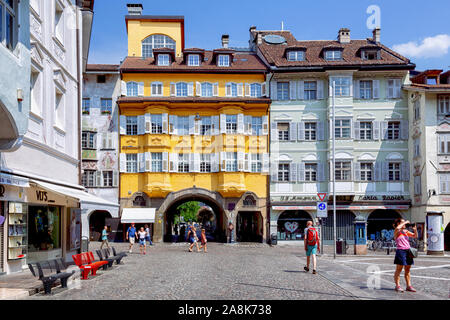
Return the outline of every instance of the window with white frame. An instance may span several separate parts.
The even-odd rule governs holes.
[[[126,119],[126,135],[137,135],[137,116],[127,116]]]
[[[160,34],[156,34],[158,35],[152,35],[148,37],[144,40],[142,42],[142,55],[144,58],[153,57],[153,49],[160,48],[165,48],[176,49],[176,42],[168,36]]]
[[[189,117],[187,116],[178,116],[177,119],[177,131],[178,135],[182,136],[183,135],[189,135]]]
[[[336,181],[351,181],[351,161],[336,161],[335,168],[335,177]]]
[[[55,12],[54,29],[54,33],[57,39],[62,43],[64,42],[64,8],[60,5],[58,1],[55,1]]]
[[[236,134],[237,132],[237,115],[226,115],[226,133],[229,134]]]
[[[420,138],[416,138],[415,140],[414,138],[414,157],[419,157],[420,155]]]
[[[95,181],[96,171],[94,170],[84,170],[83,174],[82,175],[82,185],[85,187],[95,187]]]
[[[82,101],[82,114],[84,115],[88,115],[90,114],[90,110],[91,102],[90,98],[83,98]]]
[[[349,119],[336,119],[335,122],[335,138],[341,139],[350,138],[351,136],[351,120]]]
[[[250,84],[250,96],[253,97],[261,97],[262,95],[262,87],[260,83],[254,83]]]
[[[313,141],[317,140],[317,123],[315,122],[305,122],[305,140],[309,141]]]
[[[377,50],[363,50],[362,52],[362,56],[361,56],[363,60],[378,60],[379,58],[379,51]]]
[[[138,172],[138,167],[137,154],[126,154],[126,172],[129,173],[134,173]]]
[[[151,153],[151,171],[154,172],[162,172],[162,153]]]
[[[85,131],[87,132],[82,132],[82,149],[95,149],[96,147],[96,133],[92,132],[89,132]]]
[[[250,166],[251,172],[256,173],[261,172],[262,167],[261,154],[251,154],[250,163],[251,161],[251,168]]]
[[[439,147],[439,154],[450,154],[450,134],[440,134],[438,135]]]
[[[450,114],[450,95],[448,96],[444,96],[440,95],[438,99],[438,114],[441,115],[445,115]]]
[[[211,172],[211,154],[207,154],[203,153],[201,154],[200,155],[200,172],[205,173]]]
[[[17,42],[18,27],[17,24],[17,0],[0,0],[0,42],[4,45],[10,50],[14,50]]]
[[[212,83],[204,82],[202,83],[201,84],[201,96],[204,97],[212,97],[213,95],[213,85]]]
[[[162,132],[162,114],[152,114],[151,117],[151,133],[154,134],[161,134]]]
[[[304,61],[305,52],[301,50],[297,50],[299,51],[288,51],[287,56],[287,60],[290,61]]]
[[[325,60],[331,61],[335,61],[342,60],[342,51],[340,50],[327,50],[325,53]]]
[[[226,92],[227,96],[232,97],[237,97],[238,93],[238,85],[235,83],[227,83],[226,86]]]
[[[226,152],[225,167],[227,172],[236,172],[238,168],[237,159],[237,153],[235,152]]]
[[[189,54],[188,57],[188,66],[199,66],[200,64],[200,55],[198,54]]]
[[[398,121],[390,121],[388,122],[387,135],[387,139],[390,140],[399,140],[400,138],[400,122]]]
[[[258,135],[258,136],[262,134],[262,117],[252,117],[251,124],[251,130],[252,130],[251,134],[254,135]]]
[[[309,182],[317,181],[317,163],[305,163],[305,181],[311,181]]]
[[[401,98],[401,79],[388,79],[388,83],[387,96],[388,99],[397,98]]]
[[[158,66],[169,66],[170,62],[170,58],[169,54],[158,54],[157,57],[157,62]]]
[[[401,163],[397,162],[389,162],[388,165],[388,180],[391,181],[400,181],[401,177]]]
[[[362,140],[372,140],[372,129],[373,125],[372,122],[368,121],[362,121],[359,123],[360,127],[360,135],[359,139]]]
[[[278,140],[281,141],[289,141],[289,135],[290,137],[289,130],[289,123],[277,123],[278,135]]]
[[[359,82],[360,90],[360,99],[372,99],[373,97],[373,82],[370,80],[362,80]]]
[[[351,78],[349,77],[336,77],[331,79],[331,81],[334,81],[335,85],[335,96],[340,97],[348,97],[350,96]]]
[[[277,100],[289,100],[289,82],[277,82]]]
[[[163,96],[163,83],[161,82],[152,82],[151,85],[151,95],[154,96]]]
[[[230,66],[230,56],[228,55],[218,55],[218,66],[221,67],[226,67]]]
[[[209,116],[205,116],[207,117],[201,117],[200,135],[205,136],[213,135],[212,134],[212,118]]]
[[[31,76],[30,81],[31,79],[31,103],[30,108],[31,106],[31,111],[39,115],[41,114],[42,102],[43,91],[42,80],[41,72],[36,69],[35,70],[32,66]]]
[[[113,171],[102,171],[103,185],[105,187],[112,187],[113,185]]]
[[[421,176],[414,176],[414,194],[417,195],[421,195]]]
[[[108,98],[102,98],[101,101],[101,114],[104,115],[108,115],[112,114],[112,99]]]
[[[127,90],[127,96],[138,96],[138,84],[135,82],[127,82],[126,86]]]
[[[289,182],[290,180],[290,164],[288,163],[281,163],[279,164],[278,165],[278,182]]]
[[[317,81],[305,81],[304,84],[304,99],[307,100],[316,100],[317,98]]]
[[[176,96],[181,97],[186,97],[188,94],[188,87],[187,83],[183,82],[179,82],[177,83],[176,84]]]
[[[440,194],[450,194],[450,174],[446,173],[440,173],[439,176],[439,190]]]
[[[373,179],[373,163],[369,162],[362,162],[360,165],[360,180],[363,181],[372,181]]]

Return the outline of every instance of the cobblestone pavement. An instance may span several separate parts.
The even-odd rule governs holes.
[[[171,299],[204,300],[235,299],[239,300],[266,299],[299,300],[303,299],[324,300],[381,299],[411,299],[411,296],[395,294],[390,286],[383,282],[383,288],[375,294],[365,287],[369,275],[359,265],[343,262],[335,263],[327,255],[319,258],[319,275],[304,272],[305,252],[298,247],[286,246],[271,247],[264,244],[249,244],[229,245],[210,243],[208,247],[208,253],[187,252],[187,244],[157,244],[149,248],[146,255],[140,255],[136,244],[133,253],[123,259],[124,263],[107,271],[99,271],[99,275],[89,280],[79,281],[70,289],[55,288],[51,297],[38,294],[26,298],[34,300],[39,299],[76,300],[105,299],[152,300]],[[435,295],[427,295],[428,291],[413,298],[428,299],[445,298],[440,291],[436,292],[430,284],[430,292]],[[121,251],[127,250],[127,244],[115,243],[114,246]],[[94,250],[98,244],[92,242],[89,250]],[[351,277],[358,273],[359,278]],[[345,278],[350,281],[341,281]]]

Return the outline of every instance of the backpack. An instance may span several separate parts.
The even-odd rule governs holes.
[[[317,240],[318,236],[317,231],[315,228],[311,227],[307,229],[307,245],[312,246],[316,245],[318,241]]]

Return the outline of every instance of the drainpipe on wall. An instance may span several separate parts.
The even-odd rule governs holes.
[[[82,166],[81,158],[82,160],[81,140],[82,132],[81,123],[82,119],[81,118],[81,110],[82,106],[81,101],[82,97],[81,82],[81,70],[80,61],[81,57],[80,42],[80,24],[79,22],[80,16],[78,4],[77,3],[76,12],[76,39],[77,45],[76,43],[77,53],[77,83],[78,89],[77,87],[78,92],[77,107],[78,105],[77,112],[77,118],[78,122],[77,127],[78,137],[77,141],[78,145],[78,162],[79,160],[78,169],[78,184],[81,185],[82,179],[81,180],[82,174],[81,168]]]
[[[271,213],[270,206],[271,208],[270,189],[270,176],[271,172],[270,168],[271,142],[270,144],[271,138],[271,123],[270,106],[269,104],[267,112],[268,116],[268,143],[269,149],[268,147],[269,157],[269,172],[266,181],[266,194],[267,192],[266,199],[267,199],[266,204],[268,226],[267,228],[268,232],[266,241],[271,244]],[[274,73],[269,73],[268,76],[270,76],[268,83],[268,89],[266,86],[266,93],[269,92],[269,99],[271,95],[271,82],[273,78]]]

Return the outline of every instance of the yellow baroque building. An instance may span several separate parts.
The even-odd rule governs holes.
[[[206,223],[210,237],[222,242],[227,239],[227,228],[230,222],[234,224],[234,236],[237,241],[266,241],[268,226],[266,205],[269,168],[268,138],[269,130],[268,114],[270,102],[265,82],[266,68],[254,53],[228,48],[228,36],[222,36],[222,48],[209,51],[196,48],[184,49],[184,21],[181,17],[127,16],[129,54],[120,67],[122,82],[122,95],[118,100],[120,115],[120,201],[122,212],[134,208],[155,212],[152,228],[153,240],[157,242],[171,240],[180,230],[174,231],[174,217],[178,206],[184,202],[195,200],[205,204],[204,210],[208,211]]]

